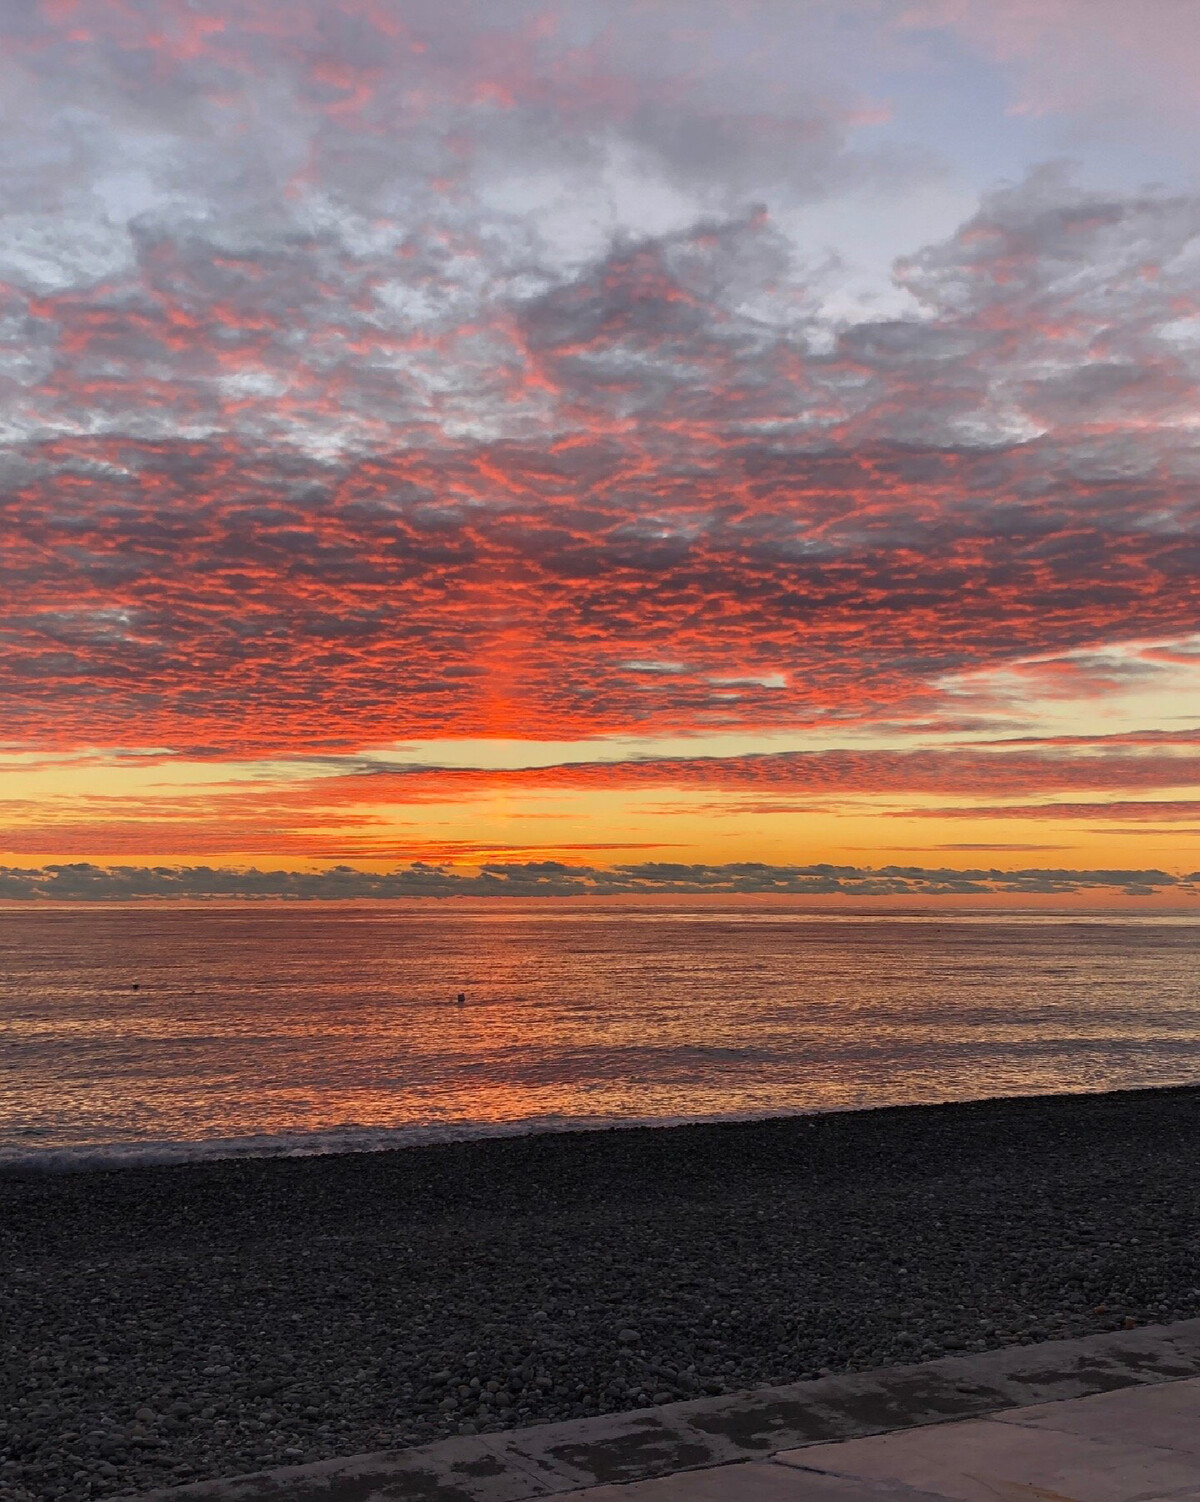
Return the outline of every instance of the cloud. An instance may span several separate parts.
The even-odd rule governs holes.
[[[926,847],[907,847],[910,850],[921,849],[955,851],[1023,851],[1027,852],[1060,850],[1070,848],[1066,846],[1035,843],[991,842],[946,842],[937,845]],[[897,847],[904,850],[906,847]]]
[[[0,168],[0,690],[6,735],[36,748],[156,748],[214,757],[337,754],[414,738],[572,738],[918,722],[961,708],[956,682],[1036,659],[1023,691],[1103,694],[1158,670],[1150,658],[1117,672],[1111,643],[1175,644],[1193,632],[1200,601],[1197,523],[1200,200],[1184,192],[1101,193],[1051,165],[984,197],[966,224],[897,264],[908,314],[842,324],[826,308],[839,268],[788,236],[795,206],[936,172],[929,162],[855,144],[875,104],[830,81],[846,24],[898,46],[876,7],[742,6],[731,37],[727,8],[575,4],[401,6],[378,0],[161,7],[46,0],[0,17],[11,151]],[[1060,789],[1169,787],[1198,777],[1189,758],[855,752],[560,769],[509,775],[513,787],[711,787],[779,797],[872,791],[1021,797]],[[131,810],[73,809],[9,835],[37,852],[98,840],[226,854],[250,832],[264,851],[328,850],[303,807],[220,796],[207,814],[185,808],[118,830]],[[382,802],[463,797],[505,778],[438,772],[375,781]],[[376,839],[360,783],[296,795],[343,809],[341,839]]]
[[[631,840],[614,839],[608,828],[591,840],[555,837],[555,820],[566,805],[553,801],[577,795],[662,791],[675,797],[640,805],[643,814],[740,821],[781,814],[868,813],[877,818],[1097,820],[1184,825],[1200,817],[1200,799],[1122,797],[1131,790],[1168,790],[1200,785],[1200,755],[1181,747],[1153,745],[1140,749],[1008,749],[844,750],[572,762],[499,769],[380,765],[367,759],[326,757],[317,776],[308,762],[277,767],[274,776],[169,789],[153,785],[133,794],[82,792],[59,795],[50,807],[37,798],[0,798],[0,852],[29,856],[194,857],[274,856],[326,860],[447,860],[459,865],[478,859],[540,855],[568,859],[577,854],[670,848],[679,833],[666,825],[659,840],[643,829]],[[523,817],[549,820],[515,840],[505,833],[486,843],[471,821],[492,818],[500,799],[504,831]],[[964,802],[929,806],[880,806],[880,798],[898,795],[956,796]],[[450,808],[465,821],[462,829],[445,833],[416,815]],[[1068,791],[1088,791],[1093,798],[1047,802],[988,802]]]
[[[1176,153],[1188,150],[1199,108],[1191,82],[1200,63],[1200,19],[1194,7],[1171,0],[1150,0],[1134,9],[1122,0],[1020,0],[999,5],[990,0],[921,0],[903,8],[901,27],[946,26],[1002,64],[1015,87],[1012,111],[1033,116],[1058,116],[1066,138],[1125,142],[1132,132]]]
[[[1101,817],[1113,820],[1153,821],[1167,824],[1200,818],[1200,799],[1150,800],[1111,799],[1107,800],[994,805],[975,804],[950,807],[906,809],[905,816],[913,817],[947,818],[951,817],[1086,821]]]
[[[1005,896],[1151,895],[1194,896],[1200,873],[1183,879],[1158,870],[1020,870],[833,866],[774,866],[752,862],[723,865],[648,863],[601,868],[548,861],[486,864],[477,874],[461,874],[433,864],[417,863],[385,873],[367,872],[343,865],[319,872],[240,870],[206,867],[104,867],[86,862],[30,870],[0,866],[0,900],[109,901],[113,900],[257,898],[301,901],[473,897],[654,897],[771,895],[862,898],[992,895]]]
[[[1094,754],[989,750],[961,747],[902,750],[871,748],[684,757],[644,757],[632,760],[580,761],[522,768],[379,768],[313,784],[306,794],[331,806],[341,800],[398,803],[460,799],[475,792],[488,796],[501,789],[537,790],[669,787],[756,795],[775,805],[782,793],[855,796],[867,793],[955,791],[967,796],[1016,795],[1033,790],[1167,788],[1200,783],[1200,755],[1180,751]],[[755,804],[742,801],[733,807],[749,811]]]
[[[701,428],[686,454],[671,441],[665,456],[647,457],[631,497],[627,465],[644,463],[636,446],[582,438],[540,452],[510,445],[440,454],[416,449],[332,468],[208,444],[55,443],[14,455],[0,525],[4,553],[0,680],[10,733],[47,746],[169,746],[281,751],[366,745],[422,736],[521,733],[554,738],[643,729],[673,730],[931,713],[944,701],[938,684],[947,677],[1114,639],[1180,636],[1194,625],[1199,577],[1190,496],[1170,467],[1140,482],[1064,483],[1053,448],[1037,443],[981,454],[886,449],[839,454],[718,444],[703,462]]]

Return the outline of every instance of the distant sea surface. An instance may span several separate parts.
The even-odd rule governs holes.
[[[744,908],[595,907],[498,901],[480,904],[0,910],[0,1162],[56,1166],[373,1149],[433,1139],[611,1124],[757,1116],[868,1106],[1185,1083],[1200,1079],[1200,918],[1151,916],[852,915]]]

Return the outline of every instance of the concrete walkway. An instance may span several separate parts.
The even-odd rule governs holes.
[[[1200,1319],[1178,1324],[1000,1350],[575,1421],[447,1440],[437,1444],[177,1487],[151,1494],[158,1502],[519,1502],[571,1493],[580,1502],[873,1502],[952,1498],[983,1502],[1200,1502]]]
[[[1078,1502],[1194,1502],[1200,1495],[1200,1378],[1032,1406],[981,1420],[965,1420],[779,1453],[766,1463],[735,1464],[625,1485],[588,1488],[572,1494],[580,1502],[839,1502],[958,1499],[962,1502],[1029,1502],[1033,1499]]]

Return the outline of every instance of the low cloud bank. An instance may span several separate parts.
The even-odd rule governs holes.
[[[1200,896],[1200,871],[1179,877],[1160,870],[966,869],[889,865],[876,868],[832,865],[780,866],[752,862],[715,865],[651,862],[603,868],[542,861],[488,864],[472,875],[420,862],[381,873],[341,865],[319,872],[270,871],[193,866],[159,867],[101,866],[89,863],[56,864],[37,869],[0,867],[0,900],[112,901],[151,898],[203,899],[210,898],[320,900],[473,897],[572,897],[773,894],[807,896],[887,897],[891,896],[1119,894],[1150,897],[1165,892],[1182,897]]]

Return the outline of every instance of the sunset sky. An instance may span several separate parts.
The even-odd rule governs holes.
[[[1200,845],[1200,7],[1190,0],[236,0],[12,0],[0,7],[0,465],[0,895],[290,891],[307,896],[466,890],[966,892],[1196,901]]]

